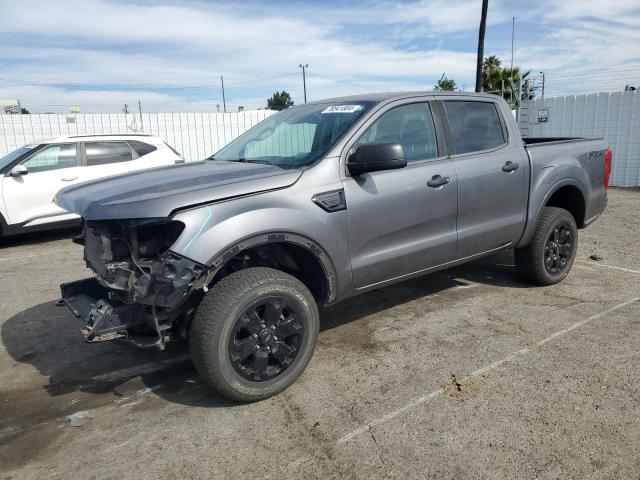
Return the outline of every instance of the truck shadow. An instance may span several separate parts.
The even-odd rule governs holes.
[[[7,237],[0,237],[0,250],[4,248],[31,245],[38,245],[47,242],[72,238],[74,236],[80,233],[80,229],[79,226],[69,226],[62,228],[38,232],[23,233]]]
[[[114,396],[122,395],[118,387],[135,378],[152,390],[154,395],[173,403],[194,406],[220,407],[233,405],[210,390],[199,378],[190,362],[186,344],[172,344],[164,351],[140,349],[126,342],[89,344],[84,342],[79,331],[82,325],[67,309],[56,306],[54,302],[47,302],[22,311],[5,321],[1,329],[1,339],[7,351],[16,363],[32,365],[47,380],[43,387],[48,397],[57,397],[80,392],[104,397],[104,404],[114,401]],[[457,268],[421,277],[361,295],[321,310],[321,343],[324,333],[361,320],[387,309],[448,290],[466,288],[471,284],[518,288],[531,287],[515,278],[512,255],[503,254]],[[470,290],[466,295],[474,295],[474,290]]]

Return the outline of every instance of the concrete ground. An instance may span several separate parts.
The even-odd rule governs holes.
[[[126,344],[85,344],[79,333],[80,325],[66,309],[55,306],[59,283],[89,276],[81,258],[81,248],[71,243],[68,232],[23,237],[5,241],[0,251],[0,479],[80,478],[85,479],[257,478],[501,478],[618,478],[640,479],[640,191],[611,190],[607,211],[594,225],[580,232],[580,248],[573,270],[562,284],[546,288],[531,287],[516,278],[511,254],[504,254],[370,293],[323,311],[319,345],[310,366],[296,384],[277,397],[250,405],[230,404],[215,395],[201,382],[182,348],[174,347],[163,352],[139,350]],[[66,416],[87,409],[92,417],[81,427],[71,427]]]

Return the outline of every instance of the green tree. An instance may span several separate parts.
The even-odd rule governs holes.
[[[499,93],[501,88],[502,74],[503,69],[501,60],[497,56],[493,55],[484,59],[482,67],[482,90],[486,92]]]
[[[452,91],[456,90],[456,84],[454,80],[453,79],[449,79],[446,77],[444,77],[439,80],[435,86],[435,90]]]
[[[484,59],[483,66],[483,91],[500,95],[513,106],[517,100],[518,85],[521,79],[521,74],[519,66],[512,69],[503,67],[502,62],[497,56],[493,55]]]
[[[30,111],[27,109],[23,107],[21,109],[21,113],[24,114],[30,114]]]
[[[276,110],[278,111],[283,110],[294,105],[294,103],[289,93],[283,90],[282,92],[275,92],[272,97],[267,100],[267,108],[272,110]]]

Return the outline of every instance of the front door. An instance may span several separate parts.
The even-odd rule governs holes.
[[[408,165],[403,169],[372,172],[355,177],[349,176],[344,181],[348,220],[348,231],[353,283],[355,288],[362,288],[422,271],[454,259],[456,248],[457,181],[454,167],[444,154],[439,153],[434,122],[429,103],[423,101],[392,106],[375,117],[370,125],[356,141],[353,148],[366,143],[400,143],[403,147]]]
[[[32,225],[66,219],[70,214],[53,203],[54,196],[61,188],[82,181],[82,168],[79,164],[76,143],[50,145],[37,152],[22,163],[27,169],[27,173],[19,176],[13,176],[7,175],[2,178],[2,193],[8,216],[8,223]]]

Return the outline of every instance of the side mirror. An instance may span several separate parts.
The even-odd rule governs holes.
[[[10,170],[9,175],[15,177],[26,175],[28,171],[27,167],[22,164],[17,164],[19,165],[16,165]]]
[[[368,144],[360,145],[353,154],[350,155],[347,161],[347,167],[352,175],[358,175],[369,172],[402,168],[407,165],[402,145],[395,143],[390,143],[386,144]]]

